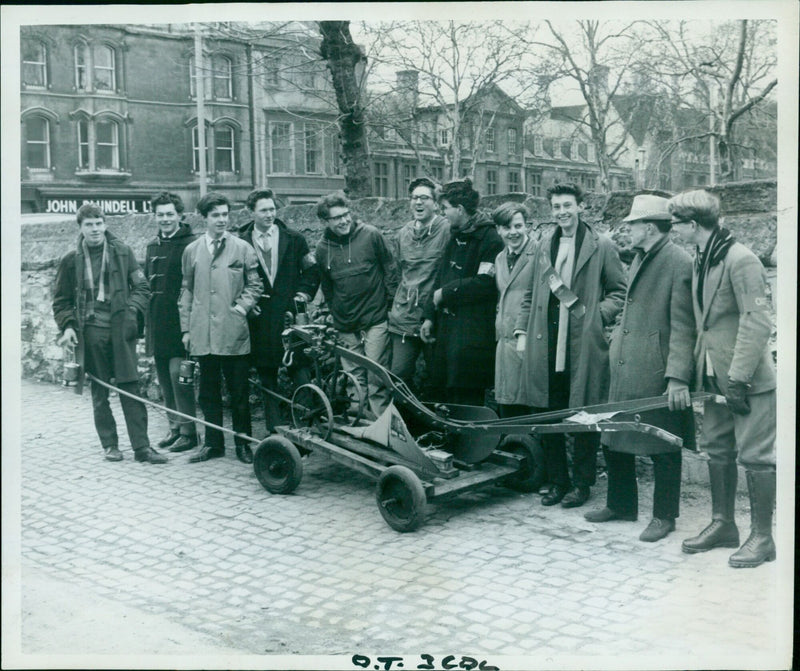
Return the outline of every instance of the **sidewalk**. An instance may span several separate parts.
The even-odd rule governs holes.
[[[604,503],[606,482],[600,481],[585,509],[542,508],[536,495],[522,495],[497,486],[432,507],[425,526],[413,534],[397,534],[383,522],[375,503],[373,482],[316,454],[305,460],[303,481],[292,496],[272,496],[260,486],[251,467],[236,461],[231,444],[224,459],[189,465],[188,454],[172,455],[167,466],[134,463],[116,399],[111,404],[120,425],[124,462],[104,462],[92,424],[90,394],[80,397],[60,387],[22,381],[22,406],[29,419],[22,425],[21,518],[23,618],[22,649],[26,654],[104,652],[115,653],[115,632],[131,617],[108,608],[109,626],[84,632],[44,612],[58,609],[59,594],[35,589],[37,576],[70,585],[70,598],[83,593],[91,609],[108,602],[141,615],[142,654],[214,649],[245,655],[343,655],[338,668],[354,668],[351,655],[409,655],[404,668],[416,668],[422,653],[469,655],[501,668],[620,668],[623,662],[635,668],[779,668],[789,649],[780,638],[790,624],[775,603],[786,604],[791,548],[779,545],[779,561],[748,571],[727,568],[728,549],[692,556],[681,553],[680,542],[706,525],[710,507],[704,487],[687,484],[677,531],[655,545],[637,541],[649,518],[652,483],[642,483],[639,522],[596,525],[584,521],[582,512]],[[150,411],[150,437],[155,439],[166,431],[164,415]],[[743,540],[750,529],[746,499],[740,498],[737,513]],[[155,635],[165,626],[178,627],[173,646]],[[508,664],[505,656],[522,658]]]

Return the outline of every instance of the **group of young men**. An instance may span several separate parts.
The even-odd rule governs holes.
[[[161,192],[152,202],[159,234],[148,244],[143,274],[129,248],[106,230],[102,211],[86,204],[76,213],[80,232],[77,247],[63,258],[57,277],[53,305],[63,344],[78,347],[77,360],[96,378],[134,396],[119,395],[136,461],[164,464],[166,457],[149,446],[145,406],[134,398],[138,391],[135,346],[146,322],[147,352],[153,356],[166,407],[182,414],[170,416],[170,431],[158,445],[175,453],[196,448],[190,462],[225,456],[223,432],[209,427],[200,446],[195,426],[194,387],[179,382],[180,363],[191,355],[200,366],[199,402],[206,422],[222,426],[222,376],[230,396],[237,458],[250,464],[249,370],[254,367],[265,390],[276,390],[285,314],[321,291],[341,343],[388,367],[413,388],[420,356],[425,362],[425,399],[439,402],[482,406],[492,385],[501,417],[665,395],[669,408],[642,413],[642,421],[662,427],[695,445],[690,388],[724,395],[727,404],[705,403],[702,448],[708,453],[712,503],[712,524],[682,546],[687,553],[740,545],[734,512],[738,460],[746,469],[752,514],[751,536],[728,561],[733,566],[755,566],[776,558],[771,530],[775,491],[775,372],[768,345],[771,328],[765,271],[757,258],[719,225],[719,201],[707,191],[691,191],[669,199],[645,194],[636,196],[624,222],[635,256],[626,274],[614,242],[582,220],[582,190],[571,183],[556,185],[547,192],[556,225],[552,233],[534,240],[524,207],[513,203],[502,204],[490,217],[478,210],[479,196],[468,179],[439,186],[425,177],[409,184],[411,220],[399,230],[392,246],[376,227],[354,221],[347,198],[340,191],[321,198],[316,210],[326,229],[312,254],[304,237],[277,218],[277,201],[269,188],[253,191],[245,201],[253,219],[235,234],[229,230],[230,203],[222,194],[207,194],[196,204],[207,231],[196,237],[182,220],[183,204],[177,195]],[[681,453],[663,441],[640,433],[618,433],[602,442],[609,480],[607,506],[584,516],[595,523],[638,519],[635,455],[652,456],[655,479],[653,518],[639,538],[655,542],[674,530],[679,511]],[[591,497],[600,433],[576,433],[570,473],[564,434],[549,434],[543,440],[548,485],[540,502],[546,506],[580,507]],[[122,460],[107,388],[91,380],[95,423],[107,460]],[[356,364],[342,361],[367,391],[370,412],[379,417],[391,400],[381,381]],[[265,393],[265,424],[271,433],[280,419],[275,398]],[[697,249],[695,261],[670,239],[671,231]]]

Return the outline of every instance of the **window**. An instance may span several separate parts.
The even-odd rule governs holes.
[[[404,181],[404,191],[407,191],[410,184],[417,176],[417,165],[404,165],[403,169]]]
[[[332,174],[337,175],[341,175],[341,154],[342,152],[341,141],[337,132],[332,137],[332,142],[331,161],[332,161],[331,170]]]
[[[497,192],[497,170],[487,170],[487,195],[495,195]]]
[[[585,161],[588,160],[588,147],[586,143],[578,143],[578,156]]]
[[[192,129],[192,146],[193,150],[192,169],[194,173],[200,172],[199,136],[198,129],[196,125]],[[204,132],[205,157],[206,169],[209,170],[208,151],[208,133]]]
[[[120,172],[122,167],[123,128],[118,120],[104,116],[98,119],[94,118],[80,118],[77,124],[78,160],[79,170],[83,172]]]
[[[95,47],[93,52],[94,60],[94,86],[95,90],[103,90],[112,91],[116,88],[115,77],[115,57],[114,50],[105,45],[100,45]]]
[[[235,170],[235,133],[233,127],[226,125],[222,125],[214,127],[214,164],[213,168],[214,172],[224,172],[233,173]]]
[[[533,196],[542,197],[542,172],[531,172],[529,175],[529,179],[530,191]]]
[[[323,164],[322,149],[322,131],[318,124],[306,123],[304,128],[305,140],[305,172],[308,174],[314,174],[321,173]]]
[[[204,94],[204,99],[232,99],[233,95],[232,86],[232,63],[229,58],[219,55],[203,55],[203,70],[204,76],[203,80]],[[194,57],[189,58],[190,78],[190,95],[194,98],[197,94],[197,70]]]
[[[542,145],[543,151],[551,157],[555,157],[554,152],[555,152],[554,141],[552,138],[542,138]]]
[[[507,131],[508,153],[511,156],[516,156],[518,152],[517,135],[517,128],[508,128]]]
[[[434,180],[440,183],[443,181],[443,175],[444,173],[443,166],[432,166],[431,171],[431,175],[433,176]]]
[[[91,46],[84,42],[80,42],[74,46],[75,87],[80,90],[115,91],[117,87],[116,76],[116,53],[113,47],[103,44]]]
[[[118,124],[110,119],[96,122],[95,128],[96,136],[95,167],[99,170],[115,170],[119,169],[119,133]]]
[[[538,156],[541,156],[543,153],[543,140],[542,136],[538,135],[534,135],[533,141],[534,145],[533,153]]]
[[[22,66],[21,81],[26,87],[47,88],[47,51],[44,44],[34,40],[22,39]]]
[[[292,124],[289,122],[270,122],[270,140],[271,172],[276,173],[291,174],[293,162]]]
[[[439,145],[444,146],[448,145],[449,141],[449,129],[439,129]]]
[[[572,144],[570,140],[562,140],[560,143],[560,148],[562,158],[571,159],[572,157]]]
[[[46,118],[38,116],[30,116],[24,120],[25,144],[25,159],[26,167],[31,170],[49,170],[51,166],[50,141],[50,123]]]
[[[374,195],[380,197],[388,197],[388,163],[382,162],[376,162],[374,165]]]
[[[516,171],[509,171],[508,176],[508,189],[510,193],[515,193],[520,191],[519,177],[519,173]]]
[[[280,88],[282,80],[281,68],[282,68],[281,58],[277,55],[263,54],[262,56],[265,66],[264,84],[266,88],[270,88],[275,89]]]
[[[495,152],[495,130],[492,126],[486,130],[486,134],[485,136],[486,140],[485,144],[487,152]]]

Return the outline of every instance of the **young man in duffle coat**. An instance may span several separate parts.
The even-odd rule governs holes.
[[[55,283],[53,309],[55,320],[62,333],[59,344],[77,348],[77,362],[84,366],[86,372],[107,383],[113,378],[119,390],[139,396],[136,340],[142,336],[145,313],[150,295],[148,283],[135,258],[132,249],[106,230],[105,218],[101,209],[91,204],[84,204],[77,212],[77,222],[80,229],[76,248],[62,257]],[[136,462],[164,463],[168,460],[150,447],[147,431],[147,413],[144,403],[121,393],[120,400]],[[92,379],[91,388],[95,426],[107,460],[116,462],[124,459],[119,447],[116,423],[109,404],[109,389]],[[82,391],[82,379],[78,380],[77,391]]]
[[[641,422],[659,427],[683,439],[685,447],[694,447],[694,421],[689,388],[693,366],[693,347],[695,336],[695,325],[691,296],[691,257],[669,239],[671,216],[667,208],[668,198],[645,194],[634,197],[630,213],[622,222],[630,233],[631,247],[636,253],[629,270],[623,314],[611,337],[609,402],[613,402],[667,395],[669,408],[640,412]],[[653,517],[639,538],[645,542],[656,542],[674,530],[679,508],[682,458],[680,446],[672,445],[655,436],[636,432],[606,433],[603,449],[608,471],[607,507],[585,514],[587,521],[602,523],[614,520],[637,520],[638,500],[635,459],[637,455],[651,457],[654,469]]]

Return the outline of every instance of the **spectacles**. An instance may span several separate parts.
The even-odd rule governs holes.
[[[332,222],[336,222],[343,221],[349,218],[350,217],[350,213],[349,211],[335,217],[328,217],[325,221]]]
[[[425,202],[433,200],[434,199],[430,196],[426,195],[419,195],[415,196],[411,196],[410,199],[412,201],[418,201]]]

